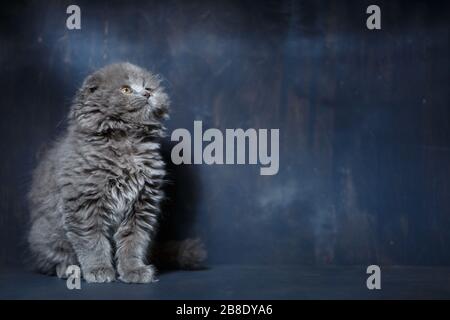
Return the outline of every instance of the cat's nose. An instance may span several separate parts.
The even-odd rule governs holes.
[[[141,92],[142,96],[143,96],[147,98],[149,98],[151,94],[148,90],[144,90]]]

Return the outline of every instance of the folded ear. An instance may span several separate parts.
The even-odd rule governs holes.
[[[100,85],[102,81],[102,77],[100,74],[96,73],[89,76],[84,80],[83,85],[82,87],[85,94],[87,94],[92,93],[96,91]]]
[[[74,102],[69,113],[69,119],[74,122],[79,116],[83,114],[83,110],[84,110],[86,106],[85,104],[91,94],[95,92],[100,86],[102,82],[102,76],[98,73],[94,73],[85,78],[81,87],[78,91],[75,97]]]

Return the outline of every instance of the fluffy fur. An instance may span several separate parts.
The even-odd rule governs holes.
[[[154,280],[155,270],[148,262],[150,243],[155,234],[161,202],[164,197],[162,189],[165,174],[164,163],[160,155],[158,139],[163,135],[164,129],[162,121],[168,115],[169,99],[161,85],[158,77],[143,69],[128,63],[107,66],[88,76],[77,93],[70,111],[67,131],[45,154],[34,173],[30,195],[31,227],[28,239],[36,266],[41,272],[64,277],[68,265],[77,264],[81,266],[83,276],[87,282],[111,282],[117,277],[124,282],[135,283],[146,283]],[[171,261],[181,267],[197,267],[206,255],[198,240],[190,240],[184,243],[155,246],[155,251],[167,256],[161,259]]]

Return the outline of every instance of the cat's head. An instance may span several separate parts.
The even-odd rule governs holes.
[[[112,130],[130,130],[138,128],[150,128],[155,129],[162,128],[161,121],[168,116],[169,98],[161,84],[161,79],[157,76],[144,69],[129,63],[117,63],[105,67],[88,76],[77,94],[69,116],[71,124],[83,130],[100,133]]]

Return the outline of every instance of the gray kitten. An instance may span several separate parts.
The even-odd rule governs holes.
[[[77,93],[70,111],[67,131],[47,152],[34,172],[30,195],[31,217],[31,227],[28,239],[36,266],[41,272],[65,277],[67,265],[77,264],[81,266],[83,276],[87,282],[109,282],[115,280],[117,271],[120,280],[131,283],[148,283],[154,279],[155,269],[147,261],[149,246],[155,234],[161,202],[164,196],[161,188],[164,180],[165,172],[158,141],[165,131],[161,121],[168,116],[169,99],[161,85],[158,77],[143,69],[129,63],[120,63],[105,67],[87,77]],[[170,244],[165,251],[163,247],[155,247],[155,252],[173,256],[164,259],[186,268],[196,267],[205,257],[205,252],[197,240],[188,240],[178,245]]]

